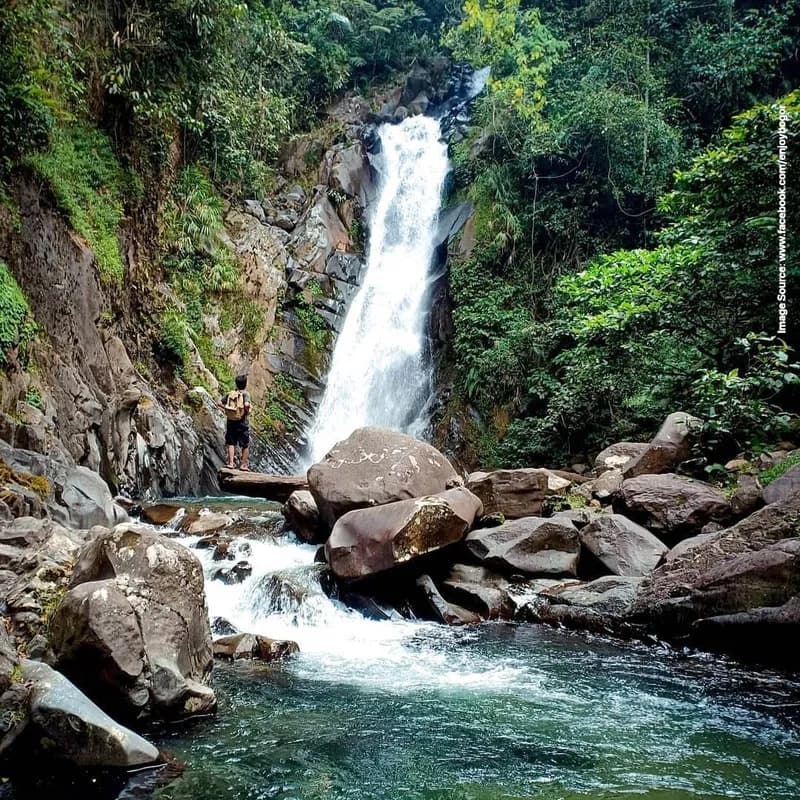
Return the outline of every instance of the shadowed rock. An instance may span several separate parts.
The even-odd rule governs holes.
[[[118,724],[82,693],[62,675],[43,663],[23,660],[21,664],[22,678],[32,684],[29,715],[40,736],[50,741],[49,747],[54,753],[81,767],[134,767],[152,763],[159,759],[159,752],[153,745],[132,731]]]

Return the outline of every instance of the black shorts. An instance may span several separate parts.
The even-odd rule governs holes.
[[[237,446],[244,448],[249,447],[250,436],[249,423],[240,421],[228,421],[226,428],[225,441],[226,446]]]

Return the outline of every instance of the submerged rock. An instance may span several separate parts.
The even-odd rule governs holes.
[[[332,571],[340,578],[351,579],[364,577],[376,574],[461,540],[470,528],[482,508],[480,500],[463,486],[439,494],[351,511],[339,519],[325,545],[325,552]]]
[[[213,710],[217,704],[212,690],[203,683],[213,664],[202,569],[196,557],[180,544],[140,527],[125,524],[102,534],[81,551],[72,578],[71,587],[54,613],[50,626],[52,641],[60,669],[87,693],[117,714],[134,719],[144,717],[180,717]]]
[[[447,459],[432,446],[404,434],[376,427],[365,427],[355,431],[345,440],[335,445],[322,461],[312,466],[308,472],[308,483],[322,519],[329,527],[343,515],[351,511],[439,493],[459,484],[461,480]]]

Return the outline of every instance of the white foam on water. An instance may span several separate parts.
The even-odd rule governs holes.
[[[229,585],[211,578],[214,571],[235,561],[213,561],[213,549],[192,550],[203,562],[210,619],[222,617],[242,631],[298,642],[300,653],[285,668],[303,677],[335,683],[344,683],[401,693],[428,688],[498,692],[541,688],[541,678],[536,672],[510,661],[487,658],[466,645],[472,636],[467,629],[454,629],[432,623],[401,619],[373,620],[327,596],[319,584],[319,568],[312,564],[316,547],[300,544],[288,536],[263,541],[238,539],[231,544],[231,551],[247,558],[254,571],[243,583]],[[178,541],[192,548],[199,537],[187,537]]]

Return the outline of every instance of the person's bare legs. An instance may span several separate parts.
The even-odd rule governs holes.
[[[231,445],[227,445],[227,467],[231,469],[235,468],[234,460],[235,458],[235,446]]]
[[[240,468],[242,470],[249,470],[249,446],[247,446],[242,449],[241,453]]]

